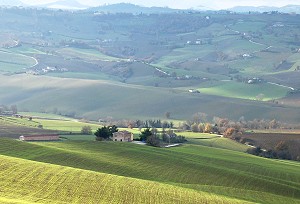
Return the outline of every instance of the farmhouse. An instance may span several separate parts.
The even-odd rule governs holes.
[[[29,135],[25,136],[23,135],[19,137],[19,140],[24,141],[55,141],[59,140],[59,135],[55,134],[50,134],[52,135]]]
[[[113,133],[113,141],[129,142],[133,141],[133,134],[131,132],[125,131],[120,131],[118,132]]]

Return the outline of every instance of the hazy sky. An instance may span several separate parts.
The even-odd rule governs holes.
[[[203,6],[207,8],[217,9],[221,9],[230,8],[236,6],[274,6],[279,7],[284,6],[289,4],[296,5],[300,5],[300,0],[220,0],[165,0],[76,0],[85,5],[96,6],[106,4],[104,3],[111,4],[118,3],[122,2],[131,3],[144,6],[158,6],[162,7],[167,6],[171,8],[186,8],[199,7]],[[43,4],[57,1],[59,0],[22,0],[22,2],[29,4]]]

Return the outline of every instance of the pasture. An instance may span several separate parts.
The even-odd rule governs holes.
[[[62,73],[52,73],[46,74],[49,76],[61,78],[65,78],[82,79],[101,80],[114,80],[114,78],[108,75],[101,73],[94,73],[76,72],[66,72]]]
[[[90,60],[111,61],[119,61],[123,59],[109,56],[104,54],[99,51],[91,49],[87,49],[71,48],[63,48],[61,49],[56,52],[62,55],[66,58],[66,57],[73,58],[80,58],[84,60]]]
[[[60,131],[68,132],[79,133],[81,130],[83,126],[90,126],[92,129],[92,131],[96,131],[100,126],[99,124],[88,123],[86,122],[82,122],[74,120],[70,121],[54,120],[36,119],[33,120],[37,122],[42,125],[43,125],[43,128],[46,129]]]
[[[246,152],[246,151],[249,147],[246,146],[237,142],[226,138],[214,137],[212,138],[186,138],[188,139],[188,143],[191,144],[200,145],[209,147],[225,149],[237,151],[242,152]]]
[[[36,62],[33,58],[32,58],[28,56],[16,53],[10,52],[4,50],[0,50],[0,72],[5,73],[26,72],[24,71],[37,63]]]
[[[16,104],[26,110],[51,113],[55,110],[61,114],[94,120],[104,119],[108,117],[115,119],[147,119],[152,118],[156,119],[164,117],[164,113],[168,111],[172,113],[172,119],[181,120],[185,120],[197,112],[202,112],[206,113],[211,117],[216,116],[237,119],[244,115],[248,119],[260,118],[273,119],[275,114],[279,117],[275,119],[295,122],[299,121],[299,109],[290,107],[279,107],[275,109],[267,103],[246,100],[248,101],[243,100],[204,94],[192,94],[188,93],[188,89],[175,89],[135,85],[110,81],[101,80],[65,79],[43,76],[18,75],[14,76],[0,76],[0,99],[3,104]]]
[[[267,101],[275,99],[277,99],[285,97],[290,89],[285,87],[282,87],[266,83],[258,84],[249,84],[236,82],[232,81],[227,81],[229,82],[223,82],[218,85],[209,87],[207,88],[199,88],[200,92],[207,94],[217,95],[227,97],[234,98],[238,98],[252,100],[259,100]],[[262,94],[262,98],[260,99],[257,96],[259,95]]]

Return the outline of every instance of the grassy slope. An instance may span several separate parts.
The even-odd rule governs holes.
[[[95,60],[112,61],[118,61],[123,60],[118,58],[113,57],[103,54],[100,52],[95,50],[89,49],[70,48],[64,48],[57,51],[60,55],[61,54],[66,57],[76,58],[80,58],[84,60]]]
[[[100,125],[89,123],[74,121],[68,121],[52,120],[34,119],[36,121],[43,125],[43,128],[46,129],[56,130],[61,131],[80,132],[83,126],[90,126],[92,129],[92,131],[96,131],[100,126]]]
[[[290,89],[288,88],[276,86],[269,84],[263,83],[265,84],[248,84],[235,82],[229,81],[231,82],[224,82],[216,86],[211,87],[207,88],[204,88],[198,89],[202,92],[208,94],[217,95],[226,97],[239,98],[245,99],[256,100],[256,96],[260,94],[264,94],[263,100],[266,101],[274,99],[276,99],[284,97]]]
[[[18,137],[22,135],[41,134],[55,134],[58,132],[51,130],[46,130],[37,128],[38,124],[39,123],[32,122],[26,121],[28,120],[23,120],[21,121],[14,118],[12,118],[0,117],[0,137],[5,137],[20,138]]]
[[[8,52],[5,50],[0,50],[0,72],[4,72],[5,73],[10,72],[8,73],[24,71],[24,69],[28,68],[34,65],[35,65],[36,61],[32,58],[25,55],[20,54],[12,52]]]
[[[188,144],[192,144],[205,146],[217,148],[226,149],[242,152],[247,152],[245,151],[249,148],[247,146],[229,139],[220,137],[220,135],[211,134],[207,133],[184,132],[183,132],[177,133],[179,135],[185,136],[188,141]]]
[[[2,139],[0,145],[0,154],[49,163],[123,176],[155,181],[203,191],[212,192],[219,194],[244,200],[266,203],[299,202],[300,194],[300,188],[299,184],[300,178],[299,163],[293,162],[284,162],[265,159],[237,152],[193,145],[186,145],[182,147],[171,149],[160,149],[125,143],[89,142],[77,142],[39,143],[34,144]],[[15,148],[11,151],[11,146]]]
[[[233,118],[239,118],[244,115],[247,119],[260,118],[266,118],[282,120],[299,121],[300,110],[293,108],[272,107],[266,103],[237,100],[200,94],[191,94],[184,90],[171,90],[167,88],[160,88],[140,86],[108,81],[81,80],[73,79],[63,79],[41,76],[37,77],[26,75],[19,76],[0,76],[0,100],[1,104],[15,104],[27,109],[37,111],[46,111],[50,112],[56,109],[60,112],[65,113],[75,112],[77,115],[93,119],[106,118],[108,115],[116,118],[132,118],[136,119],[153,118],[161,118],[167,110],[172,113],[172,117],[180,119],[184,119],[188,118],[196,112],[206,112],[211,116],[217,116]]]
[[[238,203],[239,201],[216,195],[160,183],[131,178],[124,177],[84,170],[30,161],[0,155],[0,162],[1,176],[0,183],[1,187],[0,196],[0,203],[113,203],[181,203]]]

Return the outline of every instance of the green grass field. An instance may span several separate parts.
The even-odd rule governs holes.
[[[237,203],[242,201],[227,198],[224,196],[218,196],[213,194],[189,189],[161,183],[107,174],[61,166],[57,165],[53,165],[14,158],[12,157],[0,156],[1,182],[0,202],[4,204],[11,203],[113,203],[200,203]]]
[[[49,113],[32,112],[19,112],[17,113],[26,117],[32,117],[34,118],[39,117],[37,118],[51,119],[68,120],[74,120],[74,118],[72,118],[60,115]]]
[[[197,138],[199,139],[193,138],[188,138],[188,143],[191,144],[202,145],[204,146],[217,148],[226,149],[242,152],[247,152],[245,151],[249,148],[247,146],[239,143],[235,141],[225,138],[215,138],[205,139]]]
[[[86,60],[96,60],[113,61],[119,61],[123,59],[109,56],[102,53],[98,51],[90,49],[69,48],[63,48],[57,51],[57,52],[61,54],[65,57],[80,58]]]
[[[299,119],[300,109],[289,107],[285,108],[279,107],[275,109],[268,104],[249,100],[247,101],[236,98],[218,97],[217,95],[223,92],[219,90],[215,95],[193,94],[188,93],[188,88],[172,89],[168,88],[143,86],[103,80],[63,79],[54,77],[25,75],[5,76],[0,75],[0,99],[3,104],[16,104],[24,110],[28,110],[38,112],[59,112],[64,115],[74,115],[80,118],[85,118],[96,121],[110,117],[114,119],[156,119],[163,118],[165,112],[170,111],[172,119],[183,120],[188,119],[197,112],[203,112],[209,114],[210,117],[217,116],[222,117],[229,112],[232,119],[237,119],[243,116],[252,119],[261,117],[260,113],[263,111],[265,119],[273,119],[275,113],[278,117],[277,120],[283,120],[297,122]],[[282,89],[274,85],[275,90],[270,90],[276,93],[275,98],[279,97],[276,90]],[[217,88],[222,90],[221,85]],[[227,93],[227,96],[231,93]],[[259,92],[261,91],[253,90]]]
[[[239,30],[237,31],[248,33],[249,31],[253,31],[260,30],[265,26],[267,25],[263,22],[255,21],[247,21],[245,22],[238,22],[234,25],[230,27],[230,28],[234,30]]]
[[[263,94],[262,100],[265,101],[281,98],[283,98],[287,94],[290,89],[289,88],[281,87],[274,85],[265,83],[261,84],[251,84],[241,83],[230,81],[228,82],[224,82],[216,86],[214,86],[206,88],[199,88],[200,92],[207,94],[217,95],[227,97],[233,98],[237,98],[253,100],[258,100],[257,96],[260,94]]]
[[[101,80],[114,80],[114,78],[108,75],[101,73],[91,73],[73,72],[66,72],[62,73],[50,73],[46,75],[55,77],[64,78],[72,78],[77,79],[75,78],[82,79]]]
[[[300,198],[300,182],[299,162],[284,162],[256,157],[247,154],[229,150],[225,150],[197,145],[186,145],[172,149],[156,148],[126,143],[85,141],[46,142],[31,143],[21,142],[8,139],[1,139],[0,152],[2,161],[1,166],[2,185],[1,197],[8,199],[35,199],[39,197],[43,203],[43,199],[58,199],[53,197],[58,186],[69,189],[69,180],[82,178],[78,182],[85,182],[81,186],[86,186],[76,188],[78,193],[72,193],[65,189],[59,199],[71,199],[79,200],[84,198],[87,186],[98,186],[98,192],[105,185],[112,189],[123,189],[131,179],[136,180],[146,189],[151,188],[150,182],[154,182],[158,188],[165,185],[172,189],[180,189],[188,194],[179,196],[174,195],[180,203],[186,203],[185,198],[191,203],[197,202],[190,199],[189,193],[201,194],[205,192],[222,202],[234,202],[238,200],[242,202],[246,201],[264,203],[298,203]],[[44,185],[47,193],[41,195],[42,190],[32,193],[24,192],[23,196],[13,197],[17,192],[23,192],[22,189],[27,187],[29,181],[35,174],[39,175],[34,180],[32,188],[36,188],[40,185]],[[101,181],[100,177],[93,177],[100,174],[111,175],[117,181],[104,180],[100,186],[96,180]],[[159,193],[152,199],[169,199],[166,195],[162,198]],[[138,199],[146,199],[146,195],[140,194]],[[15,172],[7,177],[5,172]],[[36,161],[49,164],[38,164],[31,161]],[[98,195],[109,196],[105,192]],[[117,195],[116,199],[126,199]],[[73,171],[77,172],[81,176],[74,175]],[[93,200],[97,195],[89,197]],[[122,178],[128,182],[122,183]],[[44,169],[42,174],[39,169]],[[115,195],[110,190],[110,195]],[[132,195],[132,190],[127,193]],[[45,177],[51,178],[45,181]],[[89,183],[85,178],[89,177]],[[86,177],[84,172],[89,173]],[[36,170],[31,172],[31,168]],[[60,174],[61,170],[65,173]],[[12,145],[14,149],[10,150]],[[21,159],[32,160],[27,161]]]
[[[187,140],[188,142],[186,143],[191,144],[204,146],[217,148],[226,149],[242,152],[247,152],[245,151],[249,148],[247,146],[234,141],[226,138],[221,137],[220,135],[205,133],[185,132],[179,132],[178,135],[180,135],[184,136]]]
[[[42,125],[43,125],[43,128],[46,129],[62,131],[75,132],[80,132],[83,126],[90,126],[94,132],[95,131],[100,127],[100,125],[91,123],[88,123],[76,121],[69,121],[53,120],[35,119],[33,120],[37,122]]]
[[[0,50],[0,72],[9,73],[17,72],[21,72],[30,67],[36,64],[36,61],[32,58],[28,56],[16,53],[10,52],[8,52],[4,50]]]
[[[23,46],[13,48],[9,49],[9,51],[23,54],[46,54],[46,53],[32,47],[23,45]]]

